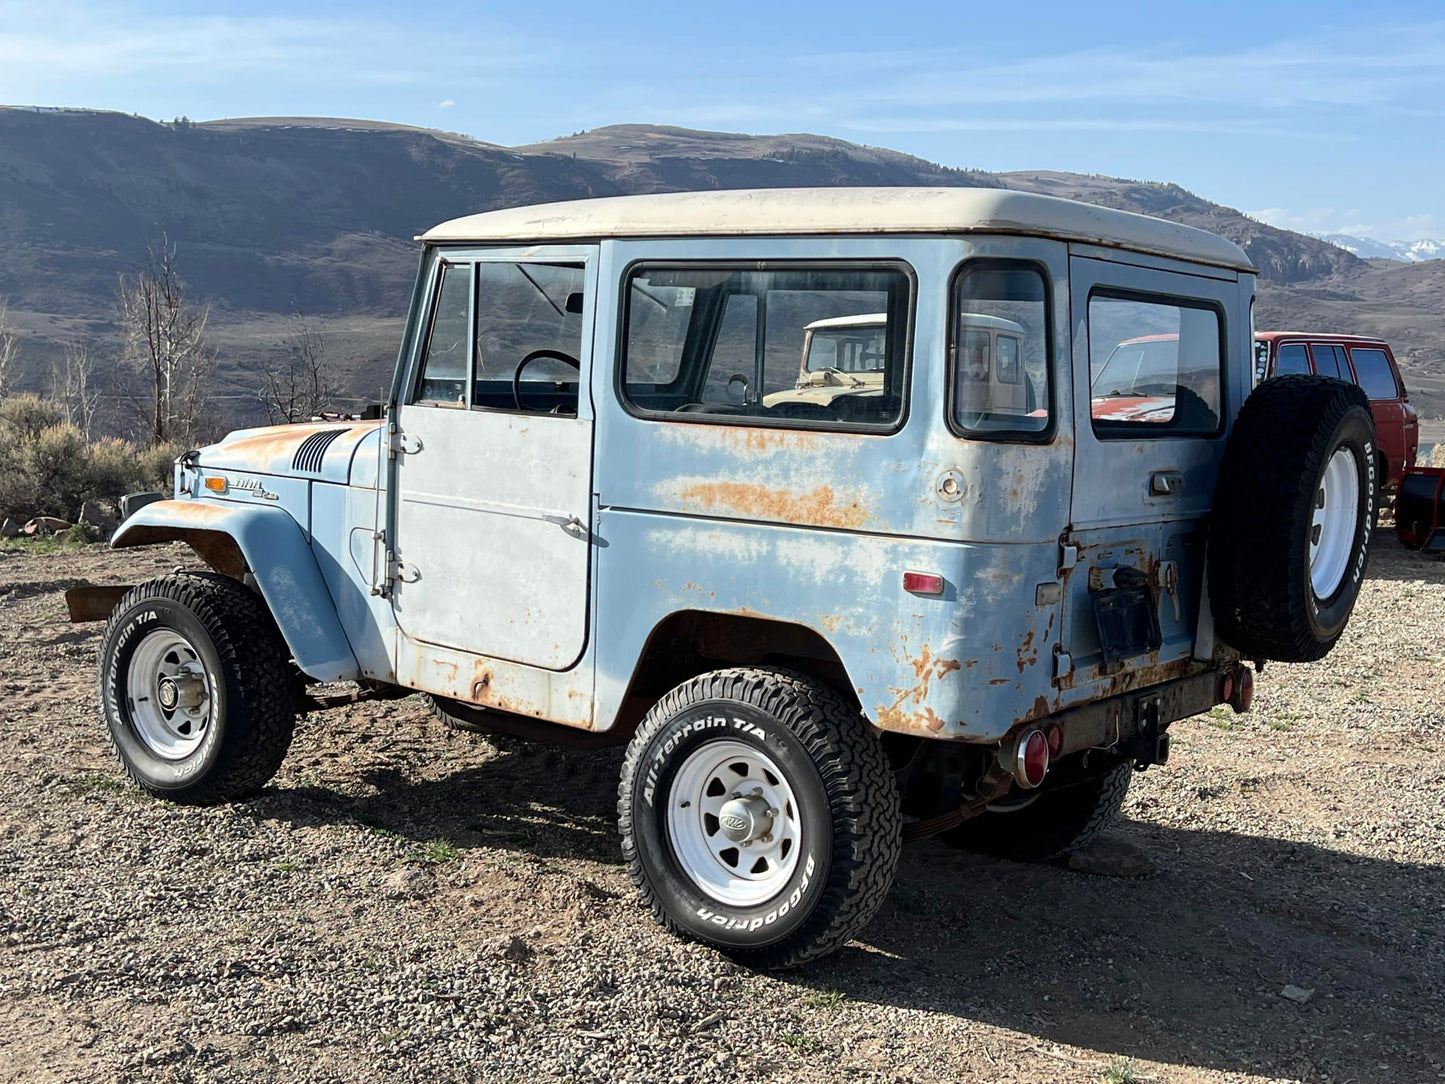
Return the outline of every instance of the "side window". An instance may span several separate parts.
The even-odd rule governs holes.
[[[581,361],[584,270],[581,264],[506,262],[477,263],[476,348],[472,406],[476,408],[576,415]]]
[[[1034,265],[976,259],[963,264],[953,286],[950,346],[950,414],[953,427],[964,436],[986,439],[1046,440],[1051,428],[1050,335],[1047,285],[1042,271]]]
[[[737,424],[814,425],[837,429],[891,427],[902,419],[911,315],[911,278],[901,267],[775,266],[752,264],[745,267],[636,267],[628,275],[621,391],[625,404],[636,413],[684,418],[692,414]]]
[[[416,401],[452,405],[466,405],[467,357],[472,275],[470,265],[450,265],[443,266],[437,297],[427,337]]]
[[[1162,434],[1213,433],[1220,431],[1223,375],[1222,324],[1218,309],[1203,303],[1151,300],[1122,294],[1094,293],[1088,301],[1092,425],[1098,435],[1136,436],[1143,430]]]
[[[1359,384],[1371,400],[1393,400],[1401,397],[1394,370],[1384,349],[1353,347],[1350,352]]]
[[[1310,374],[1311,370],[1304,345],[1297,342],[1280,346],[1278,350],[1274,375],[1301,374]]]
[[[1321,376],[1326,376],[1350,381],[1351,378],[1347,367],[1343,365],[1343,350],[1336,346],[1315,344],[1311,344],[1310,349],[1313,357],[1316,373]]]

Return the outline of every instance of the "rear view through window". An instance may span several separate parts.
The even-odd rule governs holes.
[[[638,268],[628,281],[623,394],[628,405],[641,414],[697,415],[742,424],[799,424],[831,428],[894,426],[902,419],[912,280],[900,268],[758,268]]]
[[[1213,433],[1221,426],[1222,381],[1221,322],[1214,308],[1095,293],[1088,306],[1091,388],[1091,416],[1097,434],[1180,433]]]
[[[998,261],[970,261],[955,280],[951,326],[951,414],[954,425],[963,435],[980,438],[1026,440],[1045,439],[1050,429],[1049,334],[1045,279],[1036,266]]]

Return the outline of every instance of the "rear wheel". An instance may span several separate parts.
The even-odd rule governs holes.
[[[785,967],[816,958],[842,945],[870,920],[889,891],[902,839],[897,786],[879,741],[859,711],[830,688],[806,676],[782,670],[740,667],[701,675],[674,689],[651,710],[628,747],[619,792],[619,819],[624,857],[643,901],[664,927],[713,945],[756,967]]]
[[[186,572],[151,581],[129,590],[111,615],[102,638],[99,667],[101,707],[113,749],[129,776],[148,793],[178,802],[204,804],[246,797],[261,789],[280,766],[292,740],[296,700],[287,649],[262,599],[230,577]]]
[[[1015,793],[987,807],[984,812],[944,834],[943,839],[952,846],[1009,860],[1035,862],[1060,858],[1086,846],[1115,820],[1125,798],[1133,775],[1133,764],[1124,762],[1053,787]]]

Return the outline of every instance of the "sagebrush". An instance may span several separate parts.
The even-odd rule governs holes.
[[[74,520],[85,501],[101,503],[113,512],[120,496],[140,489],[170,490],[174,459],[185,450],[177,445],[142,447],[114,437],[88,443],[77,426],[66,422],[62,405],[28,395],[0,399],[0,517],[27,518],[42,515]]]

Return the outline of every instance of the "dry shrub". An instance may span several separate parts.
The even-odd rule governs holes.
[[[0,515],[24,519],[44,514],[74,521],[85,501],[98,501],[114,509],[119,496],[141,489],[171,489],[172,462],[182,449],[166,446],[141,450],[126,441],[109,437],[88,445],[78,428],[65,422],[62,406],[31,396],[16,396],[0,401]]]

